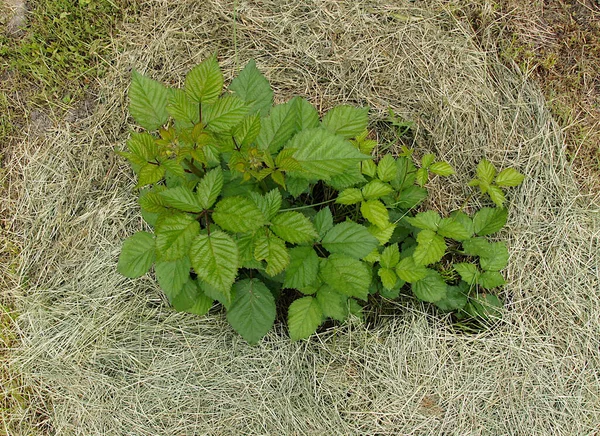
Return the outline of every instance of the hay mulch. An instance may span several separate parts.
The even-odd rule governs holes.
[[[507,434],[552,435],[592,434],[600,429],[600,285],[599,200],[579,194],[565,157],[561,132],[550,117],[541,92],[515,70],[504,67],[490,50],[479,48],[472,33],[436,2],[363,1],[358,0],[286,2],[147,0],[136,22],[126,24],[114,46],[113,72],[101,82],[101,94],[90,116],[57,122],[42,134],[31,134],[12,153],[7,167],[14,219],[8,232],[24,242],[15,293],[20,343],[11,353],[11,366],[21,374],[30,395],[27,408],[11,417],[12,434],[27,434],[37,424],[51,434],[112,435],[252,434],[289,435]],[[508,306],[499,327],[473,335],[457,332],[418,303],[405,306],[371,326],[355,324],[333,328],[306,341],[291,343],[280,327],[257,346],[250,347],[229,328],[218,309],[205,318],[172,312],[151,277],[128,281],[115,272],[122,239],[143,227],[135,202],[132,173],[113,151],[122,148],[132,125],[127,117],[126,93],[131,67],[167,83],[178,84],[190,68],[216,50],[228,79],[252,57],[273,85],[277,101],[304,95],[322,112],[339,102],[371,106],[373,120],[383,119],[388,107],[415,124],[414,146],[419,154],[432,151],[453,163],[459,175],[449,181],[432,181],[430,205],[445,213],[459,206],[468,194],[465,185],[480,158],[487,157],[499,167],[514,166],[528,176],[523,186],[510,193],[510,222],[503,234],[511,253],[504,296]]]

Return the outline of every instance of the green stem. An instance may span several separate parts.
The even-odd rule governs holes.
[[[203,172],[194,165],[193,162],[190,161],[186,159],[184,161],[185,165],[186,164],[193,174],[200,178],[201,178],[204,176]]]
[[[332,199],[319,203],[302,206],[290,208],[282,209],[280,209],[280,212],[288,211],[299,210],[310,208],[321,205],[328,204],[333,202],[337,199]]]

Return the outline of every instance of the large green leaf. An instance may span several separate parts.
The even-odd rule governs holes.
[[[377,164],[377,176],[381,181],[386,182],[390,182],[395,178],[397,169],[396,164],[394,157],[390,154],[386,154]]]
[[[489,251],[485,253],[485,255],[480,257],[480,262],[481,268],[487,271],[499,271],[507,266],[509,257],[509,254],[506,245],[502,242],[494,242],[489,245]]]
[[[239,147],[244,147],[248,146],[254,142],[257,138],[260,132],[261,128],[261,118],[257,115],[253,115],[244,117],[243,121],[239,124],[233,129],[233,135],[235,139],[235,143]]]
[[[160,261],[155,263],[155,272],[160,286],[170,301],[180,292],[183,286],[190,277],[191,262],[188,256],[185,256],[180,259],[173,261]]]
[[[163,199],[166,205],[182,211],[197,213],[202,211],[203,207],[195,193],[189,188],[183,185],[174,188],[170,188],[161,192],[160,195]]]
[[[370,200],[362,203],[360,209],[361,213],[367,220],[381,229],[385,229],[390,225],[389,218],[389,213],[385,205],[381,201],[377,200]]]
[[[358,136],[367,128],[368,122],[368,108],[362,108],[346,105],[341,105],[335,107],[327,112],[323,118],[322,123],[324,127],[332,132],[345,138],[350,138]]]
[[[218,97],[221,93],[223,86],[223,76],[215,56],[211,56],[190,71],[187,75],[185,81],[185,90],[190,97],[194,102],[205,103],[212,103],[216,102]]]
[[[199,105],[197,102],[193,102],[183,90],[179,89],[171,89],[168,100],[168,104],[166,108],[168,112],[176,121],[181,123],[186,127],[190,127],[199,122],[200,117],[199,110]]]
[[[512,187],[520,185],[523,181],[525,177],[524,175],[520,173],[516,170],[512,168],[507,168],[499,173],[496,178],[495,182],[498,186],[507,187]]]
[[[273,189],[263,196],[258,193],[254,192],[250,192],[250,197],[261,211],[266,220],[270,221],[277,213],[281,207],[282,201],[282,197],[278,188]]]
[[[400,261],[396,266],[396,272],[399,277],[403,280],[409,283],[413,283],[422,279],[427,275],[427,269],[425,266],[416,264],[412,256],[408,256],[400,260]]]
[[[267,150],[272,154],[277,153],[283,146],[297,131],[297,115],[296,104],[293,100],[284,104],[277,105],[272,108],[268,117],[261,120],[261,130],[256,140],[261,149]]]
[[[218,167],[208,171],[197,186],[196,191],[199,203],[202,209],[210,209],[220,194],[223,187],[223,173],[220,167]]]
[[[255,243],[254,256],[256,260],[260,261],[264,260],[267,262],[266,273],[272,277],[282,272],[288,265],[290,261],[290,255],[285,245],[284,241],[271,234],[256,238]]]
[[[157,221],[155,229],[156,237],[157,258],[162,261],[177,260],[187,255],[191,243],[194,237],[199,233],[200,229],[199,223],[190,215],[183,213],[172,213],[174,214],[161,215]]]
[[[248,343],[253,344],[257,343],[272,327],[274,323],[276,315],[276,310],[275,301],[269,289],[259,279],[248,279],[237,282],[234,286],[234,299],[231,306],[227,312],[227,319],[236,332],[238,332]]]
[[[370,159],[370,157],[359,152],[350,142],[343,139],[322,128],[305,129],[293,137],[293,139],[286,144],[286,148],[297,149],[293,156],[300,164],[303,171],[293,174],[309,179],[318,179],[327,180],[334,176],[342,173],[351,166],[363,160]]]
[[[473,218],[474,232],[478,235],[482,236],[492,234],[500,230],[506,223],[508,214],[507,209],[503,208],[494,208],[484,207],[477,212]]]
[[[379,245],[379,241],[363,226],[350,221],[347,221],[342,223],[335,225],[330,231],[326,233],[322,240],[322,246],[331,253],[339,253],[359,259],[365,257],[375,248]]]
[[[172,298],[171,302],[172,306],[178,311],[183,311],[202,316],[208,312],[212,306],[214,301],[212,298],[205,295],[199,283],[195,280],[189,278],[183,285],[179,293]]]
[[[349,296],[361,299],[366,301],[371,280],[371,276],[370,271],[366,264],[358,260],[345,256],[337,254],[333,254],[322,262],[320,270],[321,278],[330,286],[335,290]]]
[[[446,297],[446,290],[447,286],[445,282],[438,272],[428,269],[427,274],[424,278],[413,283],[411,287],[412,287],[413,292],[418,299],[428,302],[435,302],[441,300]]]
[[[431,230],[421,230],[417,236],[417,246],[413,255],[413,258],[416,264],[423,265],[427,265],[440,261],[444,254],[446,249],[446,244],[443,237],[440,236]]]
[[[438,213],[432,210],[427,211],[418,213],[413,217],[407,217],[403,219],[413,226],[422,229],[428,229],[433,231],[437,231],[441,221],[442,220]]]
[[[250,106],[250,113],[258,113],[262,116],[266,116],[271,108],[273,101],[273,92],[268,81],[257,68],[254,60],[250,60],[243,70],[239,74],[230,84],[229,89],[232,91]]]
[[[469,263],[457,263],[453,265],[454,269],[458,272],[461,277],[467,284],[472,285],[477,283],[480,275],[480,271],[476,265]]]
[[[415,207],[428,197],[428,191],[424,188],[415,185],[411,185],[413,186],[408,187],[400,192],[398,201],[394,204],[398,207],[404,209],[411,209]]]
[[[285,271],[285,278],[283,286],[286,288],[291,288],[298,289],[306,287],[313,283],[317,278],[319,267],[319,259],[313,248],[309,246],[293,247],[289,252],[290,256],[290,262]]]
[[[298,212],[289,212],[283,212],[275,216],[271,221],[270,229],[277,235],[284,240],[291,243],[298,244],[312,242],[318,237],[318,233],[309,218]]]
[[[291,340],[297,340],[307,338],[315,332],[323,320],[323,314],[318,301],[314,297],[308,296],[296,300],[289,306],[288,313],[288,326]]]
[[[135,278],[142,276],[150,269],[155,259],[155,241],[153,235],[147,232],[138,232],[125,240],[119,258],[117,268],[118,272],[126,277]]]
[[[192,244],[189,252],[192,265],[195,271],[200,278],[210,285],[216,288],[228,297],[230,294],[230,289],[234,281],[237,274],[238,264],[238,248],[234,240],[227,234],[221,231],[214,231],[209,235],[199,234]]]
[[[331,318],[341,322],[347,318],[348,313],[347,302],[348,298],[347,296],[336,291],[328,285],[321,285],[316,293],[316,298],[321,308],[324,317]]]
[[[390,185],[379,180],[375,179],[366,184],[362,189],[362,194],[366,200],[377,199],[386,196],[390,194],[395,190]]]
[[[333,217],[331,211],[329,207],[325,207],[316,214],[314,218],[314,224],[320,238],[323,238],[326,233],[333,227]]]
[[[162,126],[168,119],[169,115],[166,108],[169,94],[169,90],[160,83],[142,75],[134,70],[132,73],[132,81],[129,90],[130,105],[129,108],[130,113],[139,125],[148,130],[155,130]]]
[[[223,133],[231,131],[231,129],[241,123],[248,112],[248,107],[244,101],[237,97],[232,95],[228,95],[218,99],[215,103],[211,104],[202,105],[203,115],[203,120],[206,124],[206,129],[216,133]]]
[[[249,198],[237,196],[227,197],[218,202],[212,215],[213,220],[223,229],[236,233],[243,233],[253,231],[261,227],[266,224],[266,220],[263,214],[256,204]]]
[[[468,239],[473,236],[472,224],[469,229],[465,225],[462,220],[460,220],[455,217],[451,217],[449,218],[444,218],[440,220],[439,225],[437,232],[439,235],[456,240],[457,241],[462,241]],[[467,215],[467,219],[470,220]]]

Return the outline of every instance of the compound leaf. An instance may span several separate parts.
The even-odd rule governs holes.
[[[153,235],[144,231],[136,233],[125,240],[119,258],[117,268],[118,272],[126,277],[135,278],[142,276],[150,269],[155,259],[155,241]]]
[[[331,253],[339,253],[359,259],[365,257],[375,248],[379,245],[378,240],[363,226],[350,221],[347,221],[342,223],[335,225],[330,231],[326,233],[322,240],[322,246]]]
[[[236,332],[237,332],[250,344],[254,344],[267,334],[272,327],[274,323],[276,315],[276,309],[274,297],[264,283],[257,279],[245,279],[234,284],[234,298],[230,307],[227,312],[227,320]]]
[[[323,320],[323,314],[320,306],[318,300],[310,296],[307,296],[296,300],[289,306],[288,313],[288,326],[291,340],[297,340],[307,338],[315,332]]]
[[[168,119],[169,115],[166,108],[169,95],[168,89],[158,82],[140,74],[135,69],[132,73],[132,81],[128,92],[130,100],[129,111],[139,125],[148,130],[155,130],[162,126]]]
[[[236,276],[239,262],[238,256],[239,256],[238,248],[234,240],[227,234],[221,231],[214,231],[209,235],[201,234],[197,236],[191,245],[189,252],[192,265],[197,275],[204,281],[224,294],[226,298],[230,298],[230,290]]]

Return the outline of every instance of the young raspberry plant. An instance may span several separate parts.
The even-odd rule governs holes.
[[[204,316],[216,303],[226,309],[228,322],[248,343],[256,343],[272,329],[278,310],[286,311],[290,337],[294,340],[310,337],[328,318],[342,323],[351,316],[362,316],[363,305],[371,298],[397,299],[403,289],[459,319],[489,320],[500,316],[502,304],[496,294],[505,281],[500,271],[507,266],[508,252],[504,244],[486,239],[504,226],[507,218],[502,187],[519,185],[523,177],[512,168],[496,174],[489,162],[482,161],[473,184],[490,194],[497,207],[484,207],[471,217],[460,209],[445,217],[432,210],[415,212],[428,194],[426,184],[431,177],[453,175],[453,167],[430,154],[423,155],[418,169],[412,159],[412,151],[404,148],[398,157],[387,153],[376,161],[370,156],[377,143],[370,139],[368,109],[344,105],[333,108],[321,116],[307,100],[296,96],[286,103],[273,105],[273,91],[252,60],[224,90],[224,77],[214,56],[189,71],[183,88],[170,88],[134,71],[129,91],[130,113],[141,128],[131,134],[123,153],[136,174],[140,209],[149,230],[135,233],[124,242],[117,270],[126,277],[137,278],[151,271],[174,309]]]

